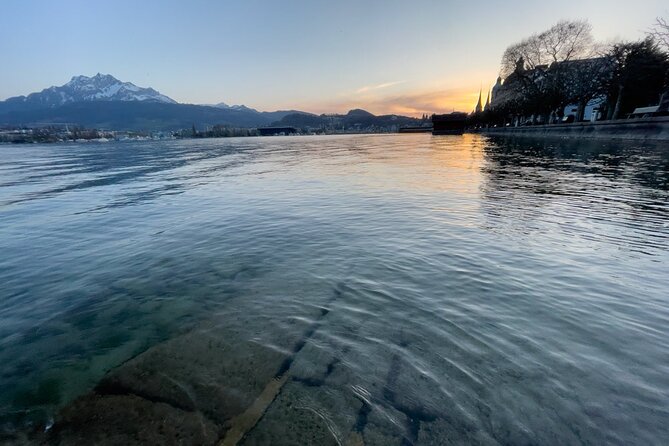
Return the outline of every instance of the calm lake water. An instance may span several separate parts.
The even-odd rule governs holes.
[[[265,438],[288,438],[286,424],[320,423],[329,441],[345,445],[353,433],[367,444],[437,444],[477,442],[488,444],[669,444],[669,144],[650,146],[634,142],[578,142],[493,139],[475,135],[436,137],[421,135],[290,137],[0,147],[0,431],[45,421],[74,398],[87,392],[111,369],[150,348],[183,339],[196,346],[214,326],[236,339],[279,354],[292,354],[285,386],[245,442],[260,445]],[[302,412],[284,419],[272,406],[284,404]],[[179,373],[166,360],[163,374],[176,377]],[[237,361],[243,370],[245,361],[231,354],[222,360]],[[217,374],[206,371],[210,386],[216,386]]]

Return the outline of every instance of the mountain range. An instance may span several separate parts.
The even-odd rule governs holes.
[[[375,128],[389,128],[407,126],[417,126],[422,123],[419,119],[398,115],[391,114],[387,115],[375,115],[367,111],[360,109],[354,109],[345,114],[325,114],[317,115],[303,112],[291,113],[287,114],[278,121],[272,124],[281,127],[310,128],[330,128],[340,130],[363,130]]]
[[[151,88],[139,87],[129,82],[123,82],[108,74],[98,74],[94,76],[75,76],[63,86],[53,86],[26,96],[13,97],[0,102],[0,126],[22,126],[33,127],[51,125],[68,124],[100,129],[136,131],[171,131],[195,126],[201,129],[216,125],[253,128],[273,125],[320,128],[330,127],[343,128],[367,128],[371,126],[384,127],[394,125],[416,125],[416,119],[392,115],[376,116],[363,110],[353,110],[345,115],[317,115],[296,110],[283,110],[271,112],[260,111],[241,105],[228,105],[224,103],[208,105],[182,104]]]

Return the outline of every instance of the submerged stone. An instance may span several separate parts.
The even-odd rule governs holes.
[[[23,406],[27,407],[32,406],[40,406],[59,403],[62,395],[62,384],[56,379],[52,378],[48,378],[42,380],[34,391],[26,390],[18,391],[15,397],[15,404],[18,406]]]
[[[60,413],[53,428],[49,432],[44,440],[44,444],[63,445],[93,444],[103,446],[110,445],[153,444],[170,445],[214,445],[220,435],[221,428],[198,412],[185,411],[164,403],[152,402],[134,395],[103,395],[89,394],[77,400]]]
[[[255,428],[246,435],[240,444],[244,446],[269,445],[280,445],[284,446],[295,445],[312,445],[335,446],[343,443],[348,436],[355,421],[355,415],[361,403],[352,396],[323,386],[315,388],[294,382],[289,382],[282,391]]]
[[[97,386],[96,392],[102,394],[132,394],[141,396],[147,400],[164,402],[184,410],[201,412],[219,425],[223,425],[250,405],[274,375],[287,355],[253,342],[234,339],[225,339],[212,333],[194,332],[160,344],[109,373]]]
[[[288,372],[297,353],[304,345],[315,329],[314,317],[321,313],[316,309],[304,309],[304,319],[296,319],[268,335],[264,326],[249,323],[248,318],[252,316],[231,312],[221,325],[210,323],[188,333],[158,344],[109,372],[90,393],[76,400],[61,411],[44,441],[48,444],[161,444],[196,445],[217,444],[226,438],[226,432],[236,430],[234,445],[263,417],[288,378]]]

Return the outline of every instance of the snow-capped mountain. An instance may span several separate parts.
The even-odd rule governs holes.
[[[261,112],[243,105],[229,106],[223,103],[208,106],[179,103],[151,88],[141,88],[129,82],[122,82],[111,75],[98,74],[94,76],[76,76],[64,85],[51,87],[29,95],[13,97],[0,102],[0,126],[29,126],[60,125],[64,123],[80,125],[89,128],[99,128],[119,130],[162,131],[190,128],[193,124],[200,128],[222,125],[253,128],[268,125],[291,113],[298,113],[293,110],[282,110],[271,112]]]
[[[247,111],[258,112],[258,110],[251,108],[248,107],[244,105],[229,105],[223,102],[213,105],[213,107],[224,109]]]
[[[75,76],[67,83],[61,86],[53,86],[36,93],[32,93],[27,96],[21,96],[8,99],[7,102],[18,102],[45,107],[56,107],[75,102],[88,101],[130,101],[155,102],[175,104],[174,100],[151,88],[145,88],[139,87],[129,82],[123,82],[110,75],[104,75],[99,73],[92,77],[84,76]]]

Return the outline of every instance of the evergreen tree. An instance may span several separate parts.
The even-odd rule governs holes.
[[[615,104],[609,111],[609,118],[616,119],[632,112],[635,108],[644,106],[657,105],[663,90],[667,88],[669,68],[669,55],[661,49],[655,40],[650,37],[642,41],[616,44],[610,51],[610,56],[613,61],[613,70],[611,78],[606,85],[610,104]]]

